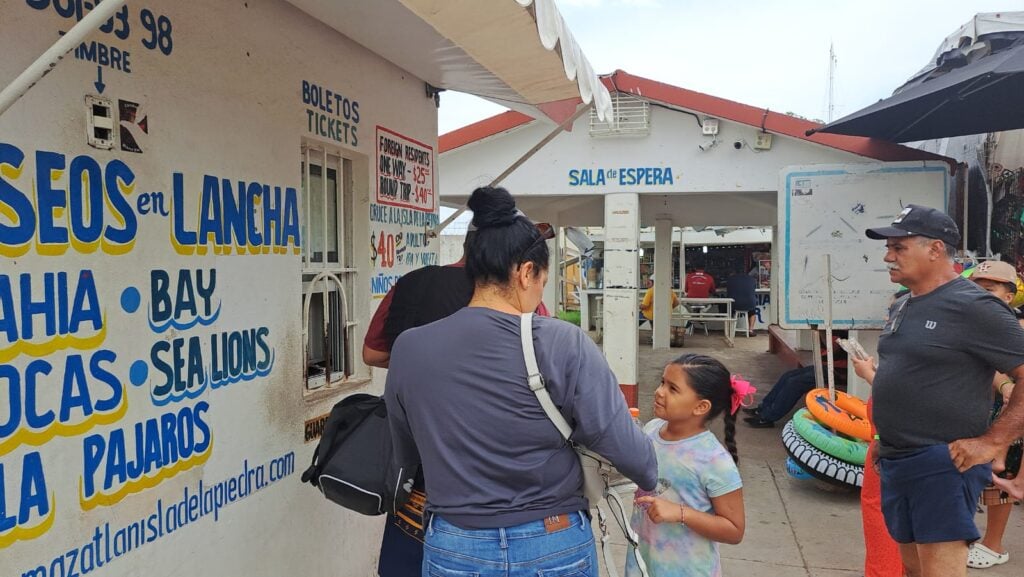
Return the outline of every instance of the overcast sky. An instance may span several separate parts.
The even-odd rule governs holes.
[[[834,86],[834,118],[841,117],[885,97],[929,62],[942,40],[976,13],[1024,9],[1024,0],[985,1],[977,0],[732,0],[556,0],[562,15],[597,74],[605,74],[620,68],[632,74],[778,112],[792,112],[811,119],[827,119],[829,45],[833,44],[837,59]],[[449,92],[442,94],[438,126],[441,134],[500,112],[505,108],[471,96]]]

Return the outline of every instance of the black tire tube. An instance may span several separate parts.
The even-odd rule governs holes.
[[[782,440],[787,453],[808,472],[816,478],[829,483],[849,487],[861,487],[863,483],[863,466],[853,465],[830,456],[816,448],[798,435],[791,422],[787,422],[782,432]]]

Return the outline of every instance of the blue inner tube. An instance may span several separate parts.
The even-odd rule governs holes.
[[[786,462],[786,471],[789,476],[795,479],[802,480],[807,480],[812,479],[815,477],[805,470],[791,457],[787,457]]]

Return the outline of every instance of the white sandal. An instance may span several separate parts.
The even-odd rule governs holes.
[[[970,546],[967,564],[969,568],[987,568],[1007,563],[1009,559],[1009,553],[998,553],[978,542]]]

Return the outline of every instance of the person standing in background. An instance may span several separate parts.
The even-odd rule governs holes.
[[[864,577],[903,577],[906,573],[902,561],[899,545],[888,532],[882,510],[881,482],[877,462],[865,462],[862,488],[860,494],[862,525],[865,546]],[[853,363],[855,373],[869,385],[873,385],[876,368],[874,357],[860,358],[854,356],[850,359]],[[869,442],[868,455],[876,455],[877,433],[873,424],[873,397],[868,397],[866,409],[873,441]],[[902,289],[894,295],[889,304],[910,292]]]
[[[970,546],[968,557],[968,567],[981,569],[1003,564],[1009,561],[1009,555],[1003,544],[1003,538],[1014,503],[1014,499],[993,484],[982,492],[981,504],[987,507],[985,532],[981,539]],[[989,260],[981,263],[972,270],[969,278],[984,289],[1009,305],[1013,300],[1017,291],[1017,272],[1011,264],[999,261]],[[1005,374],[997,373],[992,385],[995,392],[995,402],[993,406],[993,420],[997,417],[1012,395],[1014,384]],[[1021,448],[1024,440],[1018,438],[1007,450],[1007,470],[998,474],[1012,478],[1019,473]],[[1019,322],[1024,322],[1020,311],[1014,310]]]

